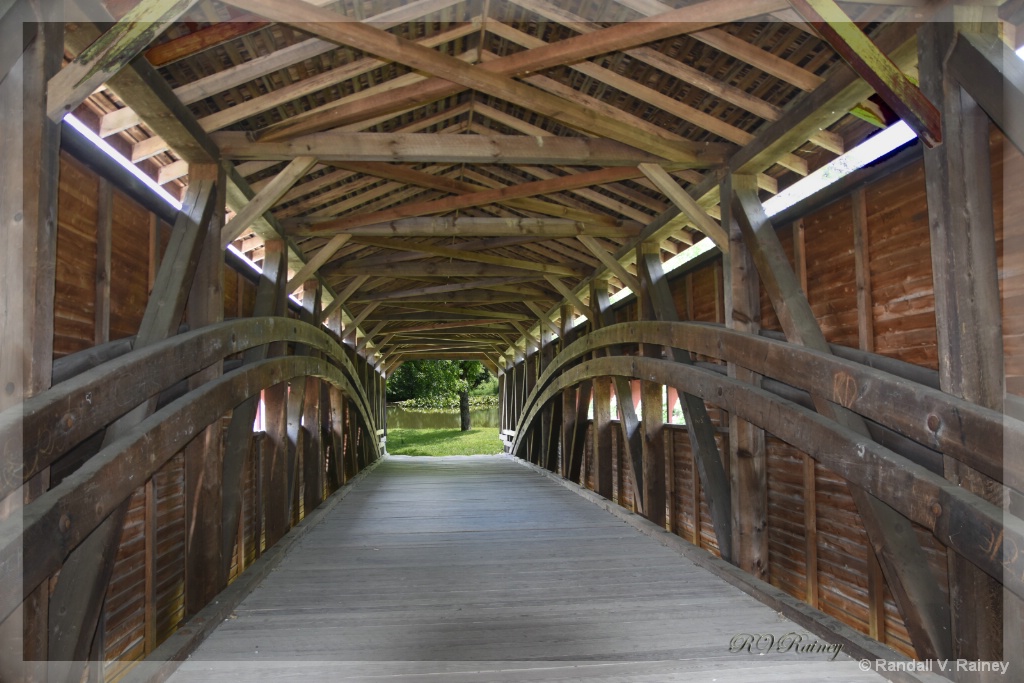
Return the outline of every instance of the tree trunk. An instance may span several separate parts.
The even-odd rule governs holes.
[[[460,391],[460,427],[461,431],[469,431],[471,428],[471,421],[469,409],[469,391]]]

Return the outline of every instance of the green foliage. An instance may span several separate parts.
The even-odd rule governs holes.
[[[459,396],[454,394],[431,396],[410,399],[405,401],[398,402],[399,406],[408,411],[425,412],[455,412],[459,410]],[[498,404],[498,396],[476,396],[470,395],[469,400],[470,408],[478,408],[491,407]]]
[[[502,447],[497,428],[479,428],[463,432],[458,429],[437,430],[433,429],[422,430],[416,429],[389,429],[386,444],[389,453],[400,455],[429,456],[464,455],[490,455],[502,452]]]
[[[471,401],[472,404],[472,397],[488,397],[492,396],[496,398],[498,394],[498,378],[488,372],[487,378],[481,383],[470,391]]]
[[[387,400],[393,402],[433,397],[456,396],[456,409],[458,392],[476,389],[491,376],[480,361],[445,361],[415,360],[405,362],[387,380]]]

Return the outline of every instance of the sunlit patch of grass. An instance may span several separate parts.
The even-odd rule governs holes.
[[[502,447],[497,428],[478,428],[464,432],[457,429],[405,429],[395,428],[388,430],[387,441],[387,452],[398,455],[428,456],[469,455],[486,455],[502,453]]]

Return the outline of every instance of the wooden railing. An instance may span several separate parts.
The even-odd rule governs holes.
[[[321,328],[291,319],[267,317],[224,322],[188,332],[111,359],[61,383],[0,416],[0,446],[4,462],[15,464],[0,477],[0,493],[11,493],[90,436],[168,388],[235,353],[277,342],[300,344],[319,354],[275,357],[241,365],[168,403],[91,457],[71,475],[24,507],[23,512],[0,523],[0,621],[12,612],[34,588],[60,569],[63,560],[114,510],[202,430],[247,399],[274,385],[304,377],[320,378],[348,395],[354,414],[368,434],[377,434],[378,411],[371,405],[356,370],[341,345]],[[15,430],[23,430],[24,456],[8,451],[23,438],[13,438]],[[368,439],[374,460],[381,455],[377,439]]]
[[[1024,478],[1020,461],[1002,458],[1004,448],[1013,453],[1024,441],[1024,423],[934,389],[858,363],[790,344],[700,323],[639,322],[610,326],[593,332],[564,348],[541,374],[519,417],[512,453],[520,453],[545,406],[568,388],[599,377],[621,377],[670,386],[735,414],[811,455],[815,460],[932,532],[936,539],[1024,598],[1024,557],[1017,551],[1024,546],[1024,521],[911,460],[815,412],[765,390],[700,367],[653,358],[619,355],[573,363],[587,354],[625,344],[652,344],[691,352],[733,363],[807,393],[828,396],[829,400],[926,447],[964,463],[1007,487],[1020,492]]]

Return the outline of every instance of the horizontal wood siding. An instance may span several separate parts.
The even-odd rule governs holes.
[[[991,142],[993,165],[993,203],[998,253],[1002,304],[1005,371],[1007,392],[1024,397],[1024,257],[1024,156],[993,127]]]
[[[113,201],[113,225],[112,229],[110,331],[111,339],[133,336],[138,330],[149,298],[149,274],[148,269],[151,214],[115,189]]]
[[[935,327],[934,300],[927,208],[922,164],[918,163],[907,167],[866,188],[867,220],[867,237],[873,308],[874,345],[877,353],[931,368],[937,368],[937,345]]]
[[[805,524],[804,475],[804,453],[774,437],[766,437],[768,499],[768,536],[770,580],[771,584],[800,599],[805,599],[807,588],[807,554],[805,550],[807,531]]]
[[[111,578],[105,598],[103,620],[104,672],[105,680],[115,680],[124,670],[127,663],[144,657],[145,647],[145,486],[141,486],[131,497]]]
[[[157,526],[155,537],[156,545],[155,558],[156,562],[155,581],[155,622],[156,642],[160,642],[177,630],[184,618],[185,560],[185,528],[184,456],[179,452],[154,476]]]
[[[97,228],[99,180],[91,171],[66,153],[60,155],[60,172],[58,202],[58,223],[55,277],[54,326],[54,357],[61,357],[93,346],[95,342],[95,320],[97,253]]]
[[[849,198],[843,198],[804,219],[808,298],[809,302],[826,338],[830,342],[852,347],[858,347],[857,313],[851,205]],[[791,231],[783,230],[780,237]]]

